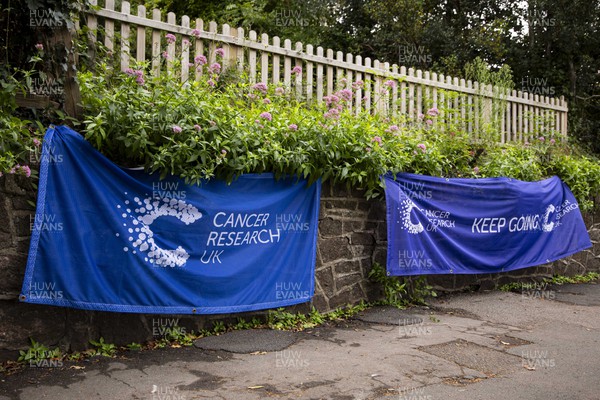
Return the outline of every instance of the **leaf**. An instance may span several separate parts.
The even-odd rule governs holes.
[[[249,389],[257,389],[264,388],[264,386],[258,385],[256,386],[251,386],[247,388]]]

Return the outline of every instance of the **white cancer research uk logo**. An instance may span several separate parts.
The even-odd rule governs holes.
[[[127,246],[123,248],[124,253],[130,250],[136,255],[136,249],[146,254],[145,261],[158,266],[171,267],[182,267],[190,256],[183,247],[179,246],[175,249],[163,249],[156,244],[151,226],[159,217],[171,216],[188,225],[202,218],[202,213],[195,207],[182,200],[169,198],[157,199],[151,197],[141,200],[138,196],[133,199],[134,205],[130,205],[130,200],[125,200],[125,209],[121,216],[126,220],[123,224],[129,233]],[[117,209],[122,209],[122,205],[117,205]],[[117,232],[115,236],[121,236]]]
[[[424,227],[420,222],[416,224],[412,222],[411,217],[411,213],[414,208],[419,209],[414,203],[411,199],[407,198],[400,202],[400,215],[402,227],[403,229],[408,230],[409,233],[414,234],[418,234],[424,231]]]
[[[554,222],[549,222],[549,218],[551,213],[553,213],[556,209],[554,205],[550,204],[547,208],[544,215],[544,220],[542,226],[542,230],[545,232],[551,232],[554,228]]]

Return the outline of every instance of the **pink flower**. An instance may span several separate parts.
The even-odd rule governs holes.
[[[392,125],[387,129],[391,132],[394,132],[399,130],[399,127],[396,125]]]
[[[324,114],[324,118],[328,119],[329,118],[335,119],[339,119],[339,110],[336,108],[332,108]]]
[[[384,82],[384,86],[386,86],[390,88],[393,88],[397,86],[396,81],[392,80],[388,80]]]
[[[474,175],[475,174],[479,174],[480,172],[480,170],[477,166],[473,168]]]
[[[362,80],[358,80],[352,84],[352,88],[356,90],[357,89],[362,88],[364,86],[364,82]]]
[[[268,89],[267,84],[262,82],[261,82],[254,84],[252,87],[252,89],[259,91],[265,95]]]
[[[128,68],[124,71],[125,73],[126,74],[130,76],[133,76],[134,74],[134,70],[132,68]]]
[[[426,152],[426,148],[425,144],[421,143],[420,143],[417,145],[418,149],[419,147],[424,154]]]
[[[380,146],[382,144],[382,140],[380,136],[376,136],[374,137],[373,137],[371,141],[373,142],[377,142]]]
[[[227,152],[225,149],[222,149],[221,152],[221,154],[223,157],[226,156]]]
[[[428,125],[432,125],[433,121],[429,119],[425,121]]]
[[[260,117],[269,121],[272,121],[272,117],[271,113],[267,112],[264,112],[260,114]]]
[[[200,35],[201,33],[199,29],[193,29],[191,33],[191,34],[197,38],[200,38]]]
[[[424,114],[420,113],[418,115],[418,119],[421,120],[425,119],[424,118]]]
[[[215,54],[218,56],[219,56],[223,57],[225,53],[225,50],[222,48],[218,48],[215,50]]]
[[[44,48],[43,44],[39,43],[38,42],[35,46],[35,48],[39,51],[43,51],[44,49]]]
[[[372,148],[370,147],[366,147],[365,149],[367,153],[371,152],[372,150]]]
[[[184,46],[188,46],[190,43],[188,39],[184,39],[183,38],[182,43]]]
[[[543,137],[539,137],[539,141],[544,142],[545,140],[545,138]]]
[[[162,56],[163,58],[168,59],[169,59],[169,55],[167,51],[163,51]]]
[[[180,133],[182,132],[182,128],[180,126],[176,125],[175,124],[172,128],[173,132],[176,133]]]
[[[176,40],[176,36],[173,34],[169,33],[165,35],[168,44],[174,43]]]
[[[200,125],[196,124],[193,126],[195,130],[199,132],[202,128],[201,127]]]
[[[346,101],[350,101],[352,98],[352,91],[349,89],[344,89],[339,92],[340,97]]]
[[[296,66],[292,69],[291,73],[294,74],[302,74],[302,67],[298,66]]]
[[[27,176],[25,177],[30,177],[31,175],[31,170],[29,166],[22,166],[18,164],[12,168],[9,172],[11,174],[15,174],[15,173],[19,174]]]
[[[211,120],[210,122],[209,120],[209,124],[212,126],[216,126],[216,122]]]
[[[325,100],[328,107],[335,105],[340,101],[340,98],[334,94],[333,95],[327,96],[326,95],[323,99]]]
[[[285,93],[285,89],[282,87],[277,87],[275,90],[275,94],[278,95],[283,95]]]
[[[143,77],[144,76],[137,76],[136,80],[136,84],[137,82],[140,86],[143,85],[144,85],[145,81]]]
[[[290,124],[288,127],[289,130],[296,131],[298,128],[299,127],[295,124]]]
[[[269,104],[271,103],[270,99],[266,98],[263,100],[264,105],[265,104]]]
[[[438,108],[434,107],[427,111],[427,115],[431,116],[435,116],[439,115],[439,111]]]
[[[218,63],[216,62],[210,65],[209,70],[210,73],[214,73],[216,74],[220,73],[221,69],[221,65]]]
[[[211,79],[209,80],[207,81],[209,82],[207,82],[209,86],[213,87],[217,84]]]
[[[551,145],[555,144],[555,142],[556,142],[554,138],[551,138],[549,142]]]
[[[39,139],[35,138],[34,137],[33,142],[36,147],[39,147],[41,143],[41,141]]]
[[[203,55],[199,55],[194,58],[194,61],[196,64],[203,65],[207,64],[207,58]]]

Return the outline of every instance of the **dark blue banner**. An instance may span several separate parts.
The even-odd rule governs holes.
[[[388,248],[387,257],[387,270],[389,275],[462,274],[503,272],[547,263],[567,256],[592,246],[576,200],[568,187],[557,176],[536,182],[527,182],[506,178],[464,179],[460,178],[449,179],[401,173],[396,176],[384,176],[386,188]]]
[[[67,127],[58,127],[47,130],[42,153],[38,199],[27,267],[20,301],[93,310],[146,313],[191,314],[231,313],[279,307],[310,301],[314,291],[314,274],[320,193],[320,181],[309,186],[305,180],[291,179],[275,180],[272,174],[242,175],[230,185],[216,179],[195,187],[173,177],[161,180],[144,172],[119,168],[98,152],[78,134]]]

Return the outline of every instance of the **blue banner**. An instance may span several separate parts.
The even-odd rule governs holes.
[[[508,178],[463,179],[459,178],[449,179],[402,173],[396,176],[388,175],[384,177],[386,190],[388,248],[387,253],[387,275],[464,274],[503,272],[547,263],[567,256],[592,246],[576,200],[567,186],[557,176],[536,182],[525,182]]]
[[[230,185],[214,179],[199,186],[186,184],[178,178],[170,177],[162,180],[138,170],[121,169],[98,152],[78,134],[67,127],[58,127],[47,130],[42,151],[36,216],[33,223],[29,256],[20,300],[25,302],[106,311],[143,313],[187,314],[233,313],[286,306],[309,301],[314,293],[314,274],[320,194],[320,181],[309,186],[306,181],[293,178],[275,180],[272,174],[242,175]]]

